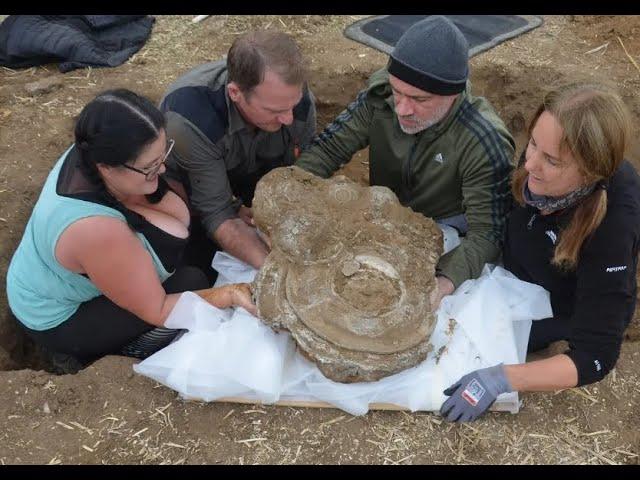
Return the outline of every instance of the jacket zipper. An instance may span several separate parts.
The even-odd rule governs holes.
[[[402,171],[403,191],[403,203],[407,204],[410,198],[411,184],[411,175],[413,160],[415,153],[417,145],[417,141],[414,135],[414,142],[408,155],[403,163]]]

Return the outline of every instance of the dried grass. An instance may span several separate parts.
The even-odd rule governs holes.
[[[623,42],[619,36],[616,37],[622,47],[625,54],[630,61],[635,67],[638,71],[640,74],[640,67],[638,64],[634,59],[628,52]]]
[[[33,413],[18,405],[3,419],[5,433],[18,424],[20,431],[43,431],[42,440],[9,439],[0,431],[0,464],[15,461],[15,452],[45,450],[44,464],[91,463],[179,464],[192,463],[355,463],[418,464],[422,463],[591,464],[637,463],[640,453],[640,437],[629,434],[637,424],[636,411],[640,398],[640,379],[637,373],[621,364],[597,387],[569,389],[554,394],[525,394],[521,414],[489,413],[475,423],[458,425],[445,422],[438,415],[422,412],[374,411],[363,417],[353,417],[339,411],[257,405],[188,403],[176,400],[164,386],[151,387],[137,400],[141,413],[117,409],[128,402],[115,399],[95,404],[98,411],[80,419],[72,406],[57,414]],[[198,24],[191,24],[192,16],[160,16],[146,46],[118,71],[128,80],[134,70],[145,81],[140,90],[160,92],[182,71],[224,54],[235,36],[251,28],[281,29],[301,38],[311,37],[326,26],[340,30],[357,18],[303,16],[261,16],[247,17],[213,16]],[[117,80],[106,78],[103,70],[93,69],[64,76],[65,85],[74,93],[36,99],[19,94],[7,97],[3,108],[15,112],[7,117],[28,129],[42,125],[42,118],[64,115],[71,118],[93,92],[111,85]],[[515,64],[514,55],[503,55],[509,49],[518,52],[531,70],[557,61],[550,52],[534,48],[535,43],[520,39],[497,47],[472,60],[495,64],[497,69]],[[24,82],[33,77],[55,74],[43,67],[24,70],[0,69],[0,84]],[[605,61],[615,51],[597,44],[583,46],[588,54],[574,61],[587,66],[596,57]],[[64,381],[54,377],[41,388],[44,398],[53,399],[62,394]],[[560,35],[565,24],[549,22],[531,36]],[[6,164],[0,171],[2,193],[13,192],[4,175]],[[51,444],[47,433],[54,429],[66,446]],[[33,118],[15,114],[19,111],[29,111]],[[19,391],[16,399],[33,395]],[[206,31],[211,38],[201,36]]]

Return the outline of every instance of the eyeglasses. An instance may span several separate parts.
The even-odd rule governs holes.
[[[145,175],[145,179],[148,181],[154,180],[156,176],[161,167],[166,161],[168,157],[174,146],[175,142],[172,138],[168,142],[168,147],[166,152],[161,161],[146,170],[141,170],[126,164],[121,165],[124,167],[135,172]]]

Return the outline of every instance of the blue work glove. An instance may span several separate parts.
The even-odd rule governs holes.
[[[466,375],[442,393],[451,397],[443,403],[440,412],[447,421],[462,422],[473,421],[483,414],[494,402],[499,394],[513,391],[506,374],[502,363],[494,366],[477,370]]]

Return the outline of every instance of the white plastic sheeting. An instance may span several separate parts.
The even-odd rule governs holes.
[[[434,347],[427,359],[417,366],[374,382],[343,384],[328,380],[314,364],[297,353],[295,343],[287,332],[275,332],[242,308],[222,310],[212,306],[191,292],[184,293],[165,323],[165,327],[189,330],[176,341],[133,367],[136,372],[149,377],[179,392],[184,398],[211,401],[226,397],[237,397],[264,403],[274,403],[280,400],[318,401],[326,402],[355,415],[365,414],[372,403],[389,403],[415,411],[437,411],[446,398],[442,392],[467,372],[501,363],[524,363],[531,321],[552,316],[548,292],[541,287],[521,281],[502,268],[486,265],[480,278],[464,282],[453,295],[444,298],[437,312],[437,323],[430,341]],[[217,252],[212,265],[220,273],[215,285],[252,281],[257,271],[226,253]],[[519,407],[518,394],[514,392],[499,396],[494,407],[516,413]],[[453,248],[455,242],[447,245],[447,250]]]

